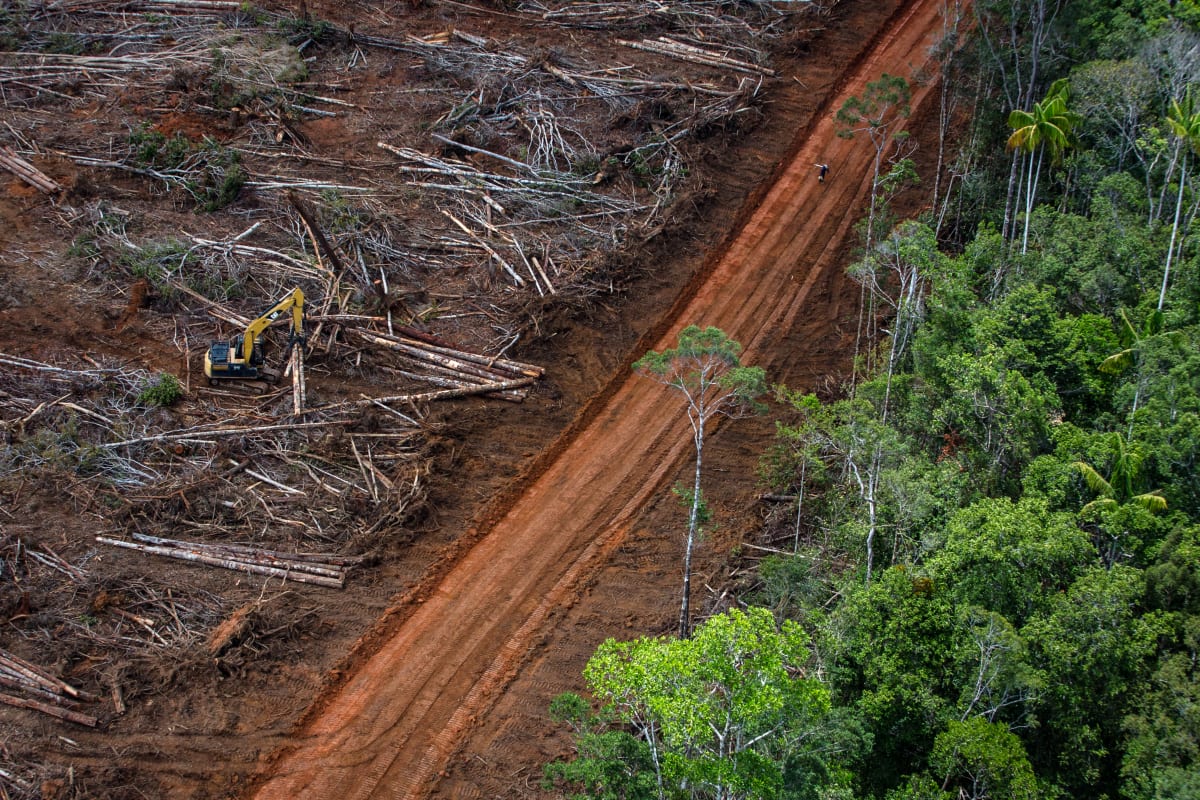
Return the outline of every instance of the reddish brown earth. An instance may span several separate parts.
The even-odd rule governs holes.
[[[630,378],[627,365],[649,349],[670,346],[679,327],[692,322],[719,326],[746,346],[745,361],[766,367],[772,381],[818,390],[837,382],[852,352],[857,291],[842,274],[855,246],[850,227],[861,214],[869,178],[869,144],[836,137],[831,117],[842,101],[883,72],[911,76],[923,67],[937,23],[936,0],[844,0],[812,36],[775,54],[762,121],[740,140],[717,140],[711,162],[698,170],[695,199],[631,254],[634,276],[620,292],[582,311],[551,310],[537,333],[508,354],[547,367],[547,379],[522,406],[471,399],[437,407],[441,430],[430,494],[432,511],[421,527],[392,533],[379,560],[337,595],[299,588],[271,598],[291,633],[266,642],[265,653],[222,658],[182,657],[163,667],[160,685],[146,687],[99,731],[77,729],[15,709],[0,708],[0,760],[39,757],[63,775],[41,790],[46,797],[538,797],[541,764],[569,753],[569,741],[545,713],[553,695],[582,689],[581,669],[599,641],[672,632],[678,611],[681,512],[667,488],[687,472],[689,441],[679,400],[649,381]],[[106,297],[65,267],[60,275],[39,268],[70,241],[70,220],[49,200],[0,172],[0,352],[50,360],[68,354],[112,357],[184,375],[188,359],[170,346],[172,327],[160,320],[121,326],[134,304],[126,297]],[[716,522],[700,549],[693,606],[701,615],[729,606],[736,545],[753,539],[760,520],[755,465],[772,432],[765,418],[723,425],[707,447],[706,490]],[[371,5],[309,1],[309,12],[346,28],[392,35],[458,28],[495,37],[531,33],[513,18],[452,3]],[[110,521],[96,504],[58,498],[23,484],[0,499],[0,524],[17,534],[46,537],[70,560]],[[77,137],[108,135],[123,101],[76,111],[68,122],[47,114],[34,131],[59,147]],[[304,129],[317,150],[349,159],[374,154],[375,129],[317,119]],[[37,165],[80,194],[99,193],[136,210],[141,186],[129,180],[88,188],[98,177],[51,157]],[[233,609],[266,591],[254,581],[235,586],[190,567],[156,566],[162,579],[221,592]],[[921,107],[928,86],[918,92],[912,128],[923,175],[930,174],[936,135]],[[367,107],[373,91],[397,81],[384,55],[370,54],[370,78],[353,97]],[[401,128],[403,110],[371,108],[372,124]],[[212,121],[180,114],[162,121],[213,134]],[[88,661],[63,658],[62,674],[85,680]],[[536,35],[549,48],[581,34],[546,30]],[[186,230],[194,216],[165,214],[157,222]],[[816,183],[816,161],[832,164],[826,184]],[[354,169],[379,169],[377,159]]]
[[[265,768],[254,798],[347,797],[497,796],[514,791],[513,779],[536,766],[528,762],[529,735],[549,728],[540,712],[555,691],[574,687],[585,657],[617,619],[638,614],[643,601],[665,609],[667,596],[627,590],[620,602],[596,585],[603,577],[629,589],[637,582],[672,585],[671,558],[615,576],[625,548],[639,545],[634,533],[652,500],[664,494],[692,447],[688,429],[668,388],[624,374],[553,447],[553,454],[506,510],[438,581],[409,598],[368,655],[284,746],[282,755]],[[663,335],[652,343],[654,350],[670,347],[679,328],[688,323],[717,326],[746,345],[745,360],[779,373],[806,356],[804,352],[782,352],[786,331],[835,329],[843,316],[832,288],[858,204],[869,184],[872,154],[863,142],[837,138],[831,113],[882,72],[898,74],[924,65],[938,17],[937,0],[918,0],[902,7],[816,115],[770,187],[695,286],[662,318]],[[830,162],[833,177],[822,185],[815,180],[813,163]],[[912,100],[919,107],[929,90],[921,86]]]

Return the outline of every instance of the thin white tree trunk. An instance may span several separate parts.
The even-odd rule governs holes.
[[[694,441],[696,454],[692,500],[689,518],[689,523],[685,549],[683,572],[683,582],[679,634],[681,639],[690,638],[690,587],[692,555],[698,526],[701,498],[702,451],[704,439],[705,417],[702,409],[697,413],[694,431]]]
[[[1186,177],[1187,158],[1185,153],[1183,157],[1175,212],[1169,248],[1161,286],[1157,309],[1161,311],[1164,304],[1172,260],[1179,223],[1182,204],[1183,193]]]
[[[1026,197],[1026,210],[1021,255],[1026,253],[1033,203],[1045,148],[1039,146],[1036,166],[1034,166],[1032,154],[1030,155],[1031,167],[1029,177],[1029,186]]]

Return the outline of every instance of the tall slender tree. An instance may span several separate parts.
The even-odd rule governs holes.
[[[1178,192],[1171,234],[1157,308],[1160,312],[1163,308],[1179,226],[1185,185],[1187,181],[1188,153],[1200,154],[1200,113],[1197,109],[1190,87],[1185,93],[1182,100],[1172,99],[1166,120],[1182,152]]]
[[[901,130],[901,124],[911,113],[911,87],[904,78],[883,73],[878,80],[868,83],[862,95],[849,97],[834,117],[839,125],[838,135],[843,138],[853,138],[857,132],[866,132],[875,150],[873,165],[873,180],[867,224],[866,248],[869,250],[873,242],[878,190],[884,177],[882,168],[884,155],[888,147],[907,135]]]
[[[703,511],[701,484],[703,447],[708,425],[718,414],[729,414],[750,404],[767,390],[763,368],[742,366],[740,362],[741,345],[718,328],[690,325],[679,333],[677,347],[659,352],[651,351],[633,364],[634,371],[679,391],[685,398],[688,418],[692,426],[695,457],[693,486],[689,496],[690,508],[683,568],[683,584],[679,628],[680,638],[687,638],[690,633],[690,585],[692,556]]]
[[[1067,108],[1069,97],[1069,85],[1066,79],[1058,79],[1051,87],[1045,98],[1040,102],[1035,102],[1031,111],[1015,110],[1010,113],[1008,123],[1013,132],[1008,141],[1008,147],[1021,149],[1028,156],[1027,186],[1025,190],[1025,218],[1021,253],[1026,253],[1034,199],[1045,153],[1049,149],[1053,163],[1057,162],[1071,143],[1072,131],[1080,122],[1080,116]]]

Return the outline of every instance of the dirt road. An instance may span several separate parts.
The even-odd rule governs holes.
[[[615,391],[504,516],[475,545],[329,700],[257,781],[257,798],[417,798],[428,794],[474,721],[494,706],[557,608],[574,602],[577,591],[625,539],[643,507],[673,479],[691,444],[677,398],[650,381],[630,377]],[[779,356],[771,351],[799,317],[834,320],[835,309],[810,307],[812,287],[833,268],[870,181],[872,149],[864,139],[838,139],[832,117],[842,101],[884,72],[908,76],[925,64],[938,24],[938,0],[914,0],[903,7],[864,58],[847,75],[840,93],[832,98],[792,160],[695,293],[672,309],[669,330],[653,348],[671,347],[678,329],[687,324],[716,325],[746,345],[745,361],[767,365]],[[832,168],[824,184],[818,183],[815,162],[828,162]],[[924,101],[930,87],[914,90],[914,106]]]

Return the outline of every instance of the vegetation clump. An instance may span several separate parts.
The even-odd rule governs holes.
[[[223,209],[236,201],[246,181],[246,176],[238,153],[206,136],[199,143],[177,131],[170,136],[144,122],[140,127],[130,134],[128,142],[132,162],[171,182],[181,185],[195,201],[197,210],[210,213]]]
[[[180,400],[183,396],[183,389],[175,375],[168,373],[160,373],[154,380],[150,382],[142,389],[137,398],[137,403],[142,406],[168,407]]]

